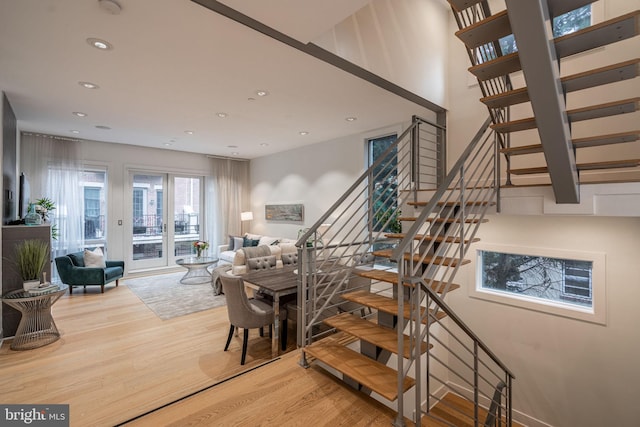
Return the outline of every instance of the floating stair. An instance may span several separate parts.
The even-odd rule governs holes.
[[[474,407],[472,402],[454,393],[447,393],[439,402],[432,407],[429,413],[432,417],[428,415],[423,418],[421,426],[437,426],[444,425],[449,426],[452,424],[458,427],[474,427]],[[479,420],[486,420],[488,412],[484,407],[478,407],[478,416]],[[523,427],[520,423],[512,422],[513,427]],[[506,425],[506,419],[503,418],[502,425]],[[478,424],[483,425],[482,421]],[[441,424],[434,424],[440,422]]]
[[[578,164],[576,168],[580,171],[623,168],[640,167],[640,159],[626,159],[623,160],[600,162]],[[546,166],[536,167],[516,169],[511,169],[510,173],[514,175],[520,175],[537,174],[548,173],[548,170]]]
[[[418,240],[427,242],[434,241],[437,243],[459,243],[463,241],[460,237],[446,236],[434,236],[417,234],[413,238],[414,240]],[[403,233],[389,233],[384,236],[388,238],[399,239],[403,239],[407,235]],[[471,240],[464,240],[465,244],[473,243],[478,241],[481,239],[475,238]]]
[[[640,110],[640,97],[628,99],[574,109],[566,112],[570,122],[574,122],[593,119],[634,112]],[[501,133],[510,133],[537,128],[535,117],[522,119],[491,125],[491,128]]]
[[[483,206],[492,205],[494,204],[486,201],[466,201],[464,206]],[[437,206],[455,207],[460,205],[460,201],[450,201],[446,202],[437,202]],[[407,202],[407,205],[415,207],[425,207],[430,202],[424,201],[419,201],[417,202]]]
[[[332,343],[325,343],[321,340],[309,346],[304,347],[303,351],[361,384],[379,394],[389,401],[394,401],[398,398],[397,372],[390,368],[377,362],[370,358],[345,347]],[[405,392],[415,384],[415,380],[409,377],[404,377],[403,390]]]
[[[365,291],[357,291],[349,293],[343,294],[341,298],[367,306],[382,312],[396,316],[399,316],[398,301],[392,298],[385,297],[381,295],[375,294]],[[403,305],[403,319],[410,319],[410,312],[409,303]],[[446,314],[441,311],[435,313],[430,309],[430,315],[435,316],[438,320],[446,317]],[[423,307],[421,313],[424,318],[423,323],[427,324],[424,316],[426,308]]]
[[[631,60],[564,77],[561,80],[565,93],[568,93],[576,91],[634,78],[640,74],[640,58]],[[530,101],[527,87],[521,88],[486,97],[480,99],[488,108],[502,108]]]
[[[465,259],[461,264],[457,258],[443,257],[433,257],[428,255],[423,258],[421,254],[415,254],[405,253],[403,257],[405,261],[413,260],[415,262],[421,262],[426,265],[430,264],[448,266],[456,267],[458,264],[463,265],[470,263],[470,261]],[[375,256],[391,259],[393,249],[386,249],[384,250],[374,251],[373,254]]]
[[[461,222],[459,218],[427,218],[425,222],[446,223],[451,224],[455,223],[459,224]],[[484,223],[488,222],[488,219],[483,219],[469,218],[464,221],[467,224]],[[398,217],[398,221],[411,221],[415,222],[418,218],[414,216],[407,216],[405,217]]]
[[[345,332],[354,336],[361,340],[368,342],[395,354],[398,354],[398,336],[395,329],[387,328],[348,313],[344,313],[325,319],[324,323],[338,330]],[[410,358],[410,337],[405,334],[403,357]],[[421,353],[427,352],[427,343],[421,342]]]
[[[581,148],[601,146],[615,144],[633,142],[640,139],[640,130],[626,132],[604,135],[583,138],[573,139],[572,143],[575,149]],[[500,150],[503,153],[511,156],[529,154],[542,153],[543,149],[541,144],[535,144],[525,146],[505,148]]]
[[[629,13],[557,38],[554,41],[557,57],[562,58],[636,36],[640,30],[640,10]],[[469,71],[482,81],[503,76],[521,70],[521,66],[518,51],[510,54],[498,57],[480,64],[470,67]]]
[[[390,283],[396,285],[398,284],[398,274],[395,272],[383,270],[369,270],[355,273],[359,276],[370,279]],[[431,287],[435,292],[442,293],[446,287],[448,292],[459,288],[460,285],[452,283],[448,284],[438,281],[432,281],[430,284]],[[405,282],[404,285],[407,286],[413,286],[412,284]]]

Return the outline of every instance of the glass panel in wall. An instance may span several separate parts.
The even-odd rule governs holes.
[[[593,304],[593,283],[592,279],[593,265],[591,261],[576,260],[486,251],[479,251],[479,255],[481,288],[529,298],[558,302],[591,308]]]
[[[174,210],[173,214],[174,236],[174,253],[176,257],[188,255],[194,253],[193,243],[201,239],[202,233],[201,221],[202,215],[201,209],[202,207],[201,199],[202,177],[181,177],[177,176],[173,178],[174,194]]]
[[[144,174],[133,174],[132,231],[133,260],[162,260],[165,256],[165,244],[163,232],[164,226],[162,215],[158,215],[157,204],[163,205],[164,175]]]

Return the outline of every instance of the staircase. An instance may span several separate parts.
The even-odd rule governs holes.
[[[499,211],[501,184],[514,185],[511,178],[534,174],[547,176],[559,202],[577,203],[582,171],[617,168],[640,169],[640,160],[624,158],[598,162],[576,162],[577,150],[637,142],[640,131],[619,129],[614,133],[572,138],[571,123],[635,112],[639,106],[639,97],[567,110],[565,102],[566,94],[637,77],[640,60],[633,59],[562,77],[553,67],[559,59],[637,35],[639,12],[634,12],[555,39],[548,57],[540,58],[539,46],[519,43],[520,52],[501,55],[498,38],[511,34],[527,34],[520,7],[507,0],[511,9],[492,14],[486,1],[449,0],[460,29],[456,34],[466,44],[472,64],[470,70],[478,79],[489,116],[454,166],[445,174],[444,158],[446,127],[415,116],[405,132],[297,242],[299,252],[298,341],[303,350],[300,365],[318,364],[354,388],[394,408],[398,414],[393,425],[454,426],[486,426],[517,425],[512,418],[512,393],[513,373],[445,302],[446,295],[461,288],[454,280],[460,266],[470,263],[469,249],[488,213]],[[541,16],[561,14],[590,3],[584,0],[552,0],[540,6]],[[545,155],[545,164],[514,168],[512,159],[538,155]],[[537,129],[541,143],[511,144],[518,134]],[[512,118],[512,107],[530,102],[534,117]],[[522,70],[535,87],[515,87],[510,74]],[[545,70],[540,78],[532,77],[531,55]],[[541,93],[558,91],[549,107]],[[549,87],[539,90],[545,79]]]
[[[640,140],[640,129],[616,129],[616,132],[601,134],[591,130],[596,126],[588,125],[589,136],[574,137],[576,123],[637,112],[640,107],[640,99],[638,91],[623,99],[571,108],[567,108],[568,98],[582,91],[614,84],[637,77],[640,71],[640,59],[631,57],[624,61],[610,63],[577,73],[562,76],[564,60],[574,55],[618,43],[638,35],[640,28],[640,11],[635,11],[600,22],[569,34],[553,38],[545,24],[545,19],[552,18],[591,4],[592,0],[555,0],[523,2],[506,0],[507,9],[492,14],[487,2],[470,0],[449,0],[460,29],[456,34],[467,48],[472,65],[469,71],[476,76],[484,95],[480,101],[486,105],[493,119],[492,128],[501,134],[506,144],[500,151],[508,157],[506,183],[511,184],[552,184],[557,203],[579,203],[579,183],[640,180],[640,158],[637,147],[629,148],[629,144]],[[519,51],[503,54],[498,40],[511,34],[515,35]],[[523,86],[516,88],[514,74],[521,70],[524,76]],[[613,145],[628,144],[613,155],[609,154]],[[541,143],[527,142],[537,137]],[[524,134],[531,129],[537,134]]]

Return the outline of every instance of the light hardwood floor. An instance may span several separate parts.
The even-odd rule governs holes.
[[[346,388],[319,368],[304,369],[297,365],[298,353],[293,342],[294,332],[290,331],[289,354],[270,364],[270,339],[259,337],[256,330],[251,333],[246,366],[240,366],[241,336],[235,338],[228,352],[223,351],[229,325],[225,306],[164,321],[158,318],[123,283],[117,288],[110,287],[101,295],[98,288],[63,296],[53,307],[53,315],[63,337],[55,343],[35,350],[19,352],[9,350],[9,339],[0,347],[0,402],[7,404],[70,404],[71,426],[111,426],[126,423],[133,426],[157,425],[389,425],[394,415],[392,411],[354,391]],[[228,381],[222,381],[247,370],[251,371]]]

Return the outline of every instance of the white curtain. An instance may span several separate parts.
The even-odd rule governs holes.
[[[67,253],[81,250],[84,246],[84,197],[82,183],[83,172],[81,158],[81,146],[80,142],[39,135],[23,134],[21,138],[20,152],[21,166],[30,183],[32,202],[43,197],[47,197],[55,203],[56,209],[50,215],[50,221],[57,231],[58,238],[52,241],[52,253],[54,257]]]
[[[208,239],[216,250],[218,245],[227,244],[229,234],[240,235],[241,229],[240,215],[249,205],[249,162],[226,159],[219,159],[211,158],[212,175],[207,179],[207,221]]]

